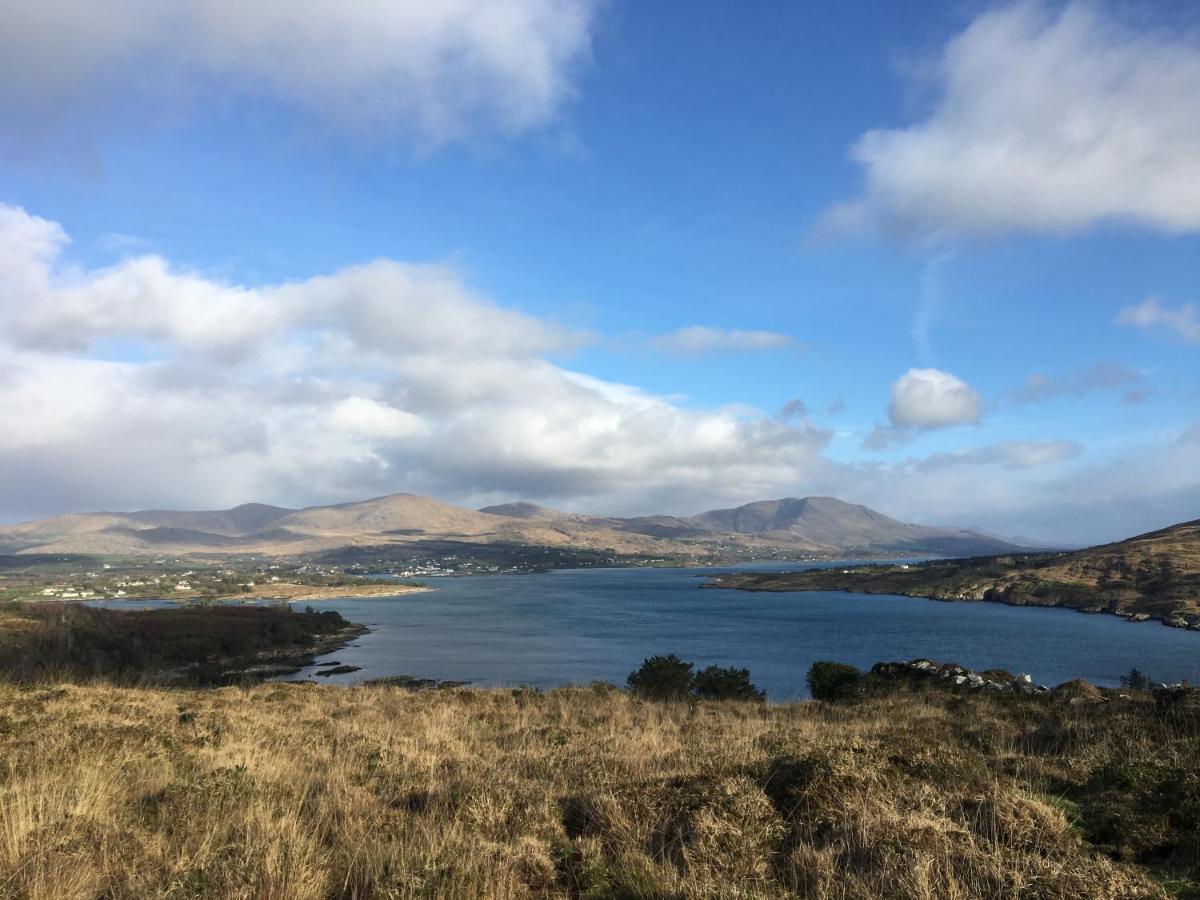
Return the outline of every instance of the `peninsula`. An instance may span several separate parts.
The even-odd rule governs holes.
[[[1089,613],[1112,613],[1135,621],[1158,620],[1170,626],[1200,630],[1200,519],[1109,544],[1071,552],[1020,554],[930,561],[917,564],[862,565],[779,573],[739,573],[714,576],[704,587],[760,591],[843,591],[914,596],[947,601],[988,601],[1019,605],[1065,607]]]

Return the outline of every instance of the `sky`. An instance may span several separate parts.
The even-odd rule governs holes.
[[[253,500],[297,507],[409,491],[471,506],[521,499],[588,513],[683,514],[780,496],[834,495],[903,519],[1067,544],[1112,540],[1200,516],[1200,9],[1185,2],[689,3],[570,0],[287,2],[0,0],[0,522],[99,509],[219,508]]]

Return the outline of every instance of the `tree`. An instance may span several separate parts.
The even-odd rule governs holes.
[[[681,660],[675,654],[655,656],[647,658],[638,669],[627,676],[627,683],[632,693],[640,697],[659,700],[680,699],[687,697],[691,689],[693,664]]]
[[[692,683],[692,690],[700,699],[761,701],[765,701],[765,693],[756,688],[749,678],[749,670],[744,668],[709,666],[695,674]]]
[[[1136,668],[1132,668],[1126,675],[1121,676],[1120,681],[1122,686],[1128,689],[1135,690],[1146,690],[1151,684],[1149,677]]]
[[[808,687],[813,698],[819,700],[840,700],[852,697],[858,693],[864,673],[852,666],[832,661],[818,661],[811,666],[807,675]]]

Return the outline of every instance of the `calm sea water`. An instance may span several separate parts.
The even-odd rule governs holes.
[[[903,597],[824,592],[762,593],[699,589],[702,574],[714,574],[712,569],[588,569],[542,574],[430,579],[433,591],[388,597],[314,602],[319,609],[332,609],[374,630],[350,646],[318,660],[362,666],[361,672],[319,680],[337,684],[396,674],[495,685],[553,686],[601,679],[618,683],[649,654],[674,653],[703,667],[709,664],[743,666],[774,701],[805,696],[804,676],[812,661],[831,658],[866,668],[878,661],[924,657],[979,668],[1002,667],[1051,685],[1076,677],[1112,686],[1134,665],[1159,680],[1200,679],[1200,634],[1149,623],[1133,624],[1111,616],[980,603],[946,603]],[[759,564],[745,566],[757,571],[798,566]],[[291,678],[312,678],[312,669]]]

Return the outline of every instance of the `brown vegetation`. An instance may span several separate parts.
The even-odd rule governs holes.
[[[393,687],[336,688],[275,684],[201,692],[89,686],[22,687],[0,684],[0,896],[39,898],[212,897],[230,898],[527,897],[1135,898],[1188,892],[1198,859],[1197,731],[1183,719],[1164,717],[1147,694],[1105,703],[1053,697],[996,697],[902,690],[849,705],[642,701],[604,685],[548,692],[453,689],[420,693]]]

